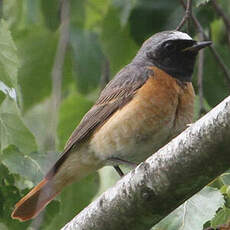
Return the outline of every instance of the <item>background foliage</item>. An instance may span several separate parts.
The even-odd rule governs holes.
[[[0,229],[58,229],[70,220],[94,198],[108,187],[113,185],[118,178],[113,169],[107,167],[81,181],[66,188],[57,199],[50,203],[43,214],[37,220],[21,223],[9,217],[15,203],[33,187],[43,176],[58,156],[58,152],[62,150],[70,134],[96,99],[103,85],[103,80],[106,76],[110,78],[133,58],[138,49],[144,40],[158,31],[175,29],[183,16],[184,12],[179,1],[163,0],[70,0],[70,8],[69,43],[65,53],[61,86],[61,98],[59,102],[58,113],[54,116],[51,111],[52,97],[56,96],[53,89],[52,73],[54,66],[61,29],[60,12],[61,5],[59,0],[0,0],[0,151]],[[172,213],[152,229],[157,230],[202,229],[203,225],[215,227],[228,222],[230,218],[230,172],[226,172],[210,186],[203,190]],[[195,119],[216,105],[228,95],[230,90],[222,70],[209,50],[206,50],[204,60],[203,89],[203,97],[204,105],[202,109],[197,97],[196,104]],[[204,29],[214,42],[214,46],[229,68],[230,52],[230,35],[221,17],[217,14],[210,1],[206,0],[195,0],[193,7],[194,13],[198,18]],[[223,0],[218,2],[226,14],[230,19],[230,5],[228,0]],[[50,133],[50,119],[57,118],[57,133]],[[189,31],[194,38],[198,40],[198,35],[194,26],[190,22]],[[193,83],[198,93],[197,76],[197,71],[195,71]]]

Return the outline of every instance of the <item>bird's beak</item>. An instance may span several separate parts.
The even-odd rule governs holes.
[[[191,46],[189,47],[187,47],[182,50],[183,52],[188,51],[195,51],[195,52],[200,50],[201,49],[211,45],[212,43],[212,41],[200,41],[202,42],[197,42]]]

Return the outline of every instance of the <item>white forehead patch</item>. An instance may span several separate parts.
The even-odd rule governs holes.
[[[168,38],[174,40],[180,39],[185,40],[192,40],[192,39],[188,34],[178,31],[174,31],[168,35]]]

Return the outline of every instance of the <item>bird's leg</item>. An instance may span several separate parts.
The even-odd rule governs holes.
[[[124,176],[124,174],[118,165],[122,164],[125,165],[130,166],[128,167],[135,168],[137,165],[138,164],[128,161],[118,158],[109,158],[107,161],[111,162],[114,166],[113,166],[115,170],[116,170],[120,177]]]
[[[116,158],[112,157],[114,158],[110,158],[107,160],[114,164],[119,165],[121,164],[126,165],[130,167],[134,168],[139,164],[125,160],[118,158]]]
[[[121,177],[125,176],[124,175],[123,171],[122,171],[118,165],[114,165],[116,166],[113,166],[116,171],[119,175]]]

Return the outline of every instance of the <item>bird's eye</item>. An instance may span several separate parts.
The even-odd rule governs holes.
[[[147,52],[146,55],[149,59],[154,59],[154,56],[152,52]]]
[[[175,50],[176,47],[174,46],[176,45],[171,42],[166,42],[162,44],[162,48],[163,48],[168,51],[171,51]]]

